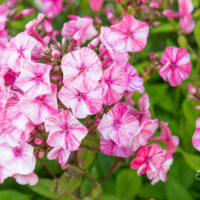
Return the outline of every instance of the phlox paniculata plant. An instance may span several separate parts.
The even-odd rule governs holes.
[[[8,36],[9,32],[6,28],[6,24],[11,20],[16,20],[32,13],[34,9],[26,9],[17,14],[16,9],[17,2],[10,0],[0,6],[0,145],[0,180],[2,184],[7,177],[14,177],[19,184],[29,184],[33,185],[37,183],[38,177],[34,172],[36,164],[36,159],[40,161],[45,154],[49,160],[57,160],[63,170],[68,170],[68,166],[76,166],[77,152],[81,152],[84,148],[94,151],[86,142],[82,145],[83,140],[87,141],[87,137],[91,135],[97,144],[95,151],[111,156],[119,157],[118,162],[122,162],[131,157],[130,168],[137,171],[138,176],[145,174],[152,184],[162,181],[166,181],[168,171],[173,162],[173,155],[179,143],[179,138],[172,135],[167,123],[151,116],[149,96],[145,91],[144,82],[154,73],[158,73],[164,81],[169,83],[173,87],[180,85],[190,74],[192,66],[189,53],[186,49],[172,46],[164,48],[160,59],[153,51],[150,57],[151,69],[140,75],[130,61],[131,56],[145,49],[148,42],[149,30],[154,26],[158,26],[157,17],[180,18],[180,26],[185,33],[191,33],[194,27],[194,22],[191,14],[193,9],[192,0],[178,0],[179,12],[169,9],[165,10],[159,9],[163,1],[159,0],[146,1],[142,0],[134,1],[115,1],[124,7],[124,15],[116,17],[115,11],[104,6],[104,11],[111,25],[105,25],[100,18],[93,19],[89,16],[83,17],[69,14],[69,19],[63,26],[61,30],[54,30],[51,24],[55,16],[59,14],[66,5],[66,1],[58,0],[41,0],[42,13],[38,14],[37,18],[27,23],[24,31],[12,37]],[[103,5],[103,1],[90,0],[90,5],[94,11],[100,10]],[[193,140],[194,146],[199,149],[199,121]],[[132,98],[135,93],[139,94],[140,98],[136,100]],[[132,8],[136,8],[134,15],[130,12]],[[162,146],[156,142],[164,142]]]

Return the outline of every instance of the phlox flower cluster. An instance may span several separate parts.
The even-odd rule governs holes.
[[[64,170],[67,166],[67,162],[71,161],[74,151],[82,151],[81,142],[89,134],[93,134],[99,139],[100,151],[106,155],[127,158],[136,156],[130,164],[131,169],[137,169],[138,175],[145,174],[154,184],[160,180],[166,182],[166,175],[173,161],[173,155],[179,142],[178,137],[172,135],[167,123],[151,117],[150,104],[148,95],[145,90],[143,77],[139,75],[137,69],[129,63],[130,54],[139,52],[147,46],[150,25],[146,22],[135,18],[130,14],[124,13],[122,19],[118,20],[111,18],[112,26],[101,26],[100,31],[95,27],[93,19],[88,16],[82,17],[71,15],[60,32],[53,29],[50,23],[55,15],[61,13],[63,1],[42,0],[44,14],[40,13],[37,18],[27,23],[24,31],[9,39],[8,32],[5,28],[7,18],[14,5],[4,4],[0,6],[0,49],[1,53],[0,70],[0,177],[1,184],[8,177],[14,177],[19,184],[36,184],[38,179],[34,171],[36,163],[36,158],[40,160],[45,153],[49,160],[56,160]],[[184,48],[168,47],[164,51],[158,66],[160,76],[173,87],[178,85],[190,75],[191,65],[189,53]],[[186,1],[179,1],[181,23],[181,27],[191,19],[191,9],[185,7]],[[95,11],[99,10],[102,5],[103,1],[96,3],[91,0],[90,4]],[[158,8],[161,1],[151,1],[149,6]],[[136,102],[131,97],[136,93],[140,93],[140,99]],[[167,148],[162,148],[156,141],[162,141]],[[59,34],[62,38],[61,43],[56,39]],[[160,123],[161,135],[157,130]],[[191,32],[191,28],[185,32]],[[89,44],[84,42],[90,40]],[[112,11],[107,10],[107,14]],[[28,14],[32,13],[29,9]]]

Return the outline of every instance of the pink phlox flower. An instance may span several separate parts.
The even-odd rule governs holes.
[[[37,175],[33,172],[27,175],[25,175],[17,174],[13,175],[13,178],[15,178],[16,182],[22,185],[26,185],[27,184],[33,186],[31,185],[36,185],[38,181],[39,180]]]
[[[105,0],[90,0],[90,4],[91,8],[95,11],[99,11],[101,8],[104,1]]]
[[[54,116],[46,118],[45,123],[45,128],[48,133],[49,131],[49,135],[47,140],[47,144],[50,146],[58,148],[63,148],[69,151],[75,151],[79,147],[81,142],[83,138],[87,135],[88,131],[78,120],[73,117],[69,110],[65,110],[67,111],[60,112],[57,116]]]
[[[5,64],[11,69],[15,72],[21,72],[24,67],[25,62],[27,61],[31,61],[31,54],[32,50],[36,45],[37,41],[32,37],[27,34],[26,32],[21,32],[23,33],[20,33],[15,37],[11,39],[7,46],[6,50],[4,54],[5,58]]]
[[[100,133],[105,140],[111,140],[115,142],[119,147],[124,147],[128,145],[130,139],[136,135],[139,127],[139,123],[137,119],[132,115],[128,112],[128,108],[123,104],[122,103],[118,103],[106,114],[104,114],[102,119],[97,128]]]
[[[48,14],[46,15],[50,18],[53,18],[54,16],[59,14],[62,10],[63,6],[62,8],[63,4],[63,0],[42,0],[42,9],[45,14]]]
[[[127,87],[128,79],[127,75],[122,67],[116,63],[113,63],[110,67],[103,72],[102,82],[105,86],[104,87],[104,94],[105,92],[104,100],[104,104],[109,105],[111,105],[117,102],[122,98]]]
[[[105,68],[104,65],[107,65],[109,61],[116,62],[120,65],[123,66],[128,62],[129,56],[126,50],[125,49],[124,43],[119,40],[118,37],[118,33],[111,31],[111,29],[107,27],[101,27],[101,32],[100,36],[99,36],[102,43],[106,49],[100,48],[100,52],[104,55],[103,68]]]
[[[0,4],[0,31],[1,31],[5,29],[6,19],[7,21],[8,7],[6,5],[2,4],[1,6]]]
[[[180,26],[184,32],[188,34],[192,32],[195,26],[195,23],[192,17],[193,5],[192,0],[178,0],[179,10],[179,12],[183,14],[183,15],[180,19]]]
[[[166,174],[170,168],[170,166],[171,166],[173,162],[173,158],[171,153],[167,151],[165,151],[164,154],[165,157],[163,162],[160,168],[157,172],[155,172],[154,176],[153,176],[151,184],[153,185],[159,181],[162,180],[160,181],[165,182],[167,179]]]
[[[144,84],[143,78],[139,77],[139,75],[136,69],[128,63],[125,66],[125,71],[128,76],[128,86],[126,90],[131,91],[137,91],[141,93],[144,93],[144,89],[143,82]]]
[[[61,166],[61,167],[66,165],[67,162],[69,158],[71,152],[67,150],[64,148],[54,148],[47,154],[47,158],[50,160],[52,160],[56,159]]]
[[[192,143],[195,149],[196,148],[199,152],[200,150],[200,116],[196,121],[196,129],[194,134],[192,138]]]
[[[61,67],[64,75],[64,84],[70,87],[73,87],[77,89],[84,88],[90,90],[94,89],[97,85],[102,76],[102,65],[100,60],[94,51],[89,48],[85,47],[78,50],[69,53],[65,55],[62,59]]]
[[[88,116],[88,115],[92,115],[97,113],[102,110],[103,100],[103,89],[101,84],[98,84],[97,87],[92,90],[88,90],[84,88],[83,88],[79,90],[74,88],[66,87],[68,86],[63,86],[59,93],[59,98],[64,105],[68,108],[71,108],[74,116],[76,118],[84,118]]]
[[[6,142],[4,142],[0,144],[0,152],[1,150],[0,159],[0,165],[4,167],[6,167],[6,170],[10,173],[10,177],[11,176],[15,174],[27,175],[33,172],[34,168],[35,168],[36,160],[33,152],[34,150],[33,146],[30,145],[30,144],[23,142],[18,143],[13,141],[11,142],[4,143]]]
[[[147,145],[148,141],[152,136],[155,132],[158,127],[158,120],[156,119],[152,120],[147,120],[143,122],[142,123],[139,128],[137,132],[138,132],[138,134],[130,140],[130,147],[134,153],[140,146],[144,146]]]
[[[190,56],[188,52],[184,48],[168,47],[167,47],[164,52],[161,59],[161,62],[163,65],[164,66],[159,68],[159,73],[160,75],[164,80],[165,81],[169,82],[172,87],[178,86],[180,84],[186,79],[189,77],[191,70],[192,65],[190,60]]]
[[[23,113],[36,125],[38,125],[44,122],[46,117],[57,115],[58,111],[57,96],[57,86],[53,84],[51,86],[52,90],[52,92],[51,94],[41,95],[34,98],[31,98],[26,96],[22,97],[19,103],[19,107],[22,113]]]
[[[124,49],[127,51],[134,52],[142,51],[140,50],[144,49],[147,43],[147,39],[149,31],[149,25],[145,22],[138,20],[137,20],[131,15],[125,13],[122,20],[118,23],[120,24],[112,25],[111,27],[111,31],[115,40],[117,40],[124,45]]]
[[[159,8],[162,2],[162,0],[152,0],[150,4],[149,5],[150,7],[155,8]]]
[[[25,65],[24,66],[23,70],[17,79],[15,83],[17,87],[18,87],[29,97],[33,98],[44,94],[48,94],[52,93],[52,91],[50,81],[50,74],[51,66],[49,65],[37,63],[27,62],[23,64]]]
[[[130,167],[133,169],[138,169],[137,173],[139,176],[146,173],[147,177],[151,180],[154,176],[154,175],[160,168],[165,158],[164,153],[163,154],[164,150],[157,144],[153,144],[146,146],[142,146],[138,151],[136,155],[136,158],[131,162]]]
[[[82,17],[75,16],[73,19],[68,22],[67,21],[64,25],[61,33],[63,37],[71,37],[73,38],[81,44],[85,43],[86,40],[89,40],[93,38],[97,33],[97,31],[93,25],[93,21],[92,18],[88,17],[80,18]]]
[[[7,30],[0,30],[0,53],[1,53],[0,57],[3,64],[4,60],[3,62],[4,58],[4,53],[6,49],[7,45],[9,41],[9,39],[8,35],[9,31]]]
[[[107,140],[102,137],[100,137],[100,148],[101,152],[107,155],[109,155],[114,156],[127,158],[133,155],[133,152],[128,146],[120,147],[112,140]]]

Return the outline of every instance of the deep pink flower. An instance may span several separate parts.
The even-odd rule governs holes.
[[[188,78],[190,74],[192,65],[190,60],[190,56],[188,52],[184,48],[168,47],[167,47],[164,52],[161,59],[161,63],[165,66],[159,68],[159,73],[160,75],[164,80],[165,81],[169,82],[172,87],[178,86],[178,85],[182,83],[182,81]]]
[[[136,20],[133,16],[128,14],[124,14],[123,18],[120,22],[119,24],[113,25],[111,27],[111,31],[115,33],[113,36],[116,42],[117,40],[119,41],[123,44],[120,45],[124,44],[124,49],[128,51],[135,52],[141,51],[141,50],[145,48],[149,31],[149,25],[145,22],[138,20]]]
[[[200,150],[200,116],[196,121],[196,129],[192,139],[192,143],[195,149],[196,148],[199,152]]]
[[[101,8],[104,1],[105,0],[90,0],[90,4],[91,8],[95,11],[99,11]]]
[[[63,6],[62,8],[63,4],[63,0],[41,0],[42,5],[42,9],[45,14],[47,14],[47,15],[49,18],[53,18],[55,14],[56,15],[59,14],[62,10]]]
[[[86,135],[88,131],[80,122],[73,117],[69,110],[65,110],[67,111],[60,112],[57,116],[54,116],[46,118],[45,123],[45,128],[48,133],[49,131],[49,136],[47,140],[48,145],[54,147],[59,148],[63,148],[69,151],[76,151],[79,146],[82,140]]]
[[[35,157],[33,153],[34,148],[31,145],[24,142],[19,143],[13,142],[11,143],[1,143],[0,146],[0,152],[1,150],[0,159],[0,165],[5,166],[7,171],[10,173],[10,177],[11,176],[15,174],[27,175],[33,172],[33,171],[35,167],[36,161]]]
[[[98,126],[98,130],[103,137],[107,140],[112,140],[120,147],[128,146],[127,145],[130,139],[135,136],[139,127],[139,123],[135,117],[130,114],[129,115],[128,109],[124,104],[120,103],[118,103],[106,114],[104,114],[102,119],[99,125]]]
[[[102,53],[99,55],[104,54],[103,68],[106,68],[108,64],[109,67],[109,62],[116,62],[120,65],[123,66],[128,62],[129,56],[127,52],[124,48],[124,43],[119,40],[118,40],[117,35],[118,37],[117,33],[111,31],[111,29],[107,27],[101,27],[101,32],[100,37],[99,35],[101,41],[104,46],[105,47],[100,46],[99,51]],[[116,37],[117,39],[115,39]]]
[[[107,155],[122,157],[126,158],[130,157],[133,153],[133,152],[128,146],[120,147],[112,140],[107,140],[102,137],[100,137],[100,148],[101,152]]]
[[[103,72],[102,83],[106,86],[103,86],[105,95],[104,98],[104,104],[109,105],[111,105],[119,101],[122,97],[127,87],[128,77],[123,68],[116,63],[113,63],[110,67]]]
[[[144,88],[143,84],[144,82],[142,78],[140,78],[138,73],[136,69],[128,63],[125,66],[125,71],[128,76],[128,88],[127,86],[126,90],[131,91],[137,91],[141,93],[144,93]]]
[[[56,115],[58,111],[57,96],[57,86],[52,84],[52,92],[51,94],[41,95],[34,98],[26,97],[27,96],[22,97],[19,103],[20,110],[36,125],[38,125],[45,121],[45,118],[48,117]]]
[[[154,175],[160,168],[164,160],[164,152],[160,145],[156,144],[152,144],[150,145],[141,147],[138,151],[136,155],[136,158],[131,162],[130,167],[134,169],[138,169],[137,173],[139,176],[146,173],[147,177],[150,179],[152,179]]]
[[[56,159],[61,166],[62,167],[64,167],[66,164],[69,158],[71,152],[63,148],[54,148],[47,154],[47,158],[50,160],[52,160]]]
[[[98,81],[101,79],[102,73],[102,67],[100,59],[98,57],[94,51],[89,48],[84,47],[78,50],[69,53],[65,55],[62,59],[61,67],[64,75],[64,84],[70,87],[77,88],[75,89],[85,88],[89,90],[90,90],[94,89],[97,85]]]
[[[164,154],[165,158],[164,156],[164,160],[159,170],[157,171],[156,172],[153,177],[152,180],[151,184],[153,185],[159,181],[160,179],[163,182],[165,182],[167,178],[166,175],[166,174],[170,168],[170,166],[171,166],[173,162],[173,158],[171,153],[167,151],[165,151]]]
[[[1,31],[5,29],[5,26],[7,18],[8,11],[8,7],[2,4],[1,6],[0,4],[0,31]]]
[[[72,16],[72,20],[64,24],[63,28],[61,33],[63,37],[72,37],[81,44],[88,40],[92,39],[97,33],[97,32],[94,26],[93,27],[93,22],[92,18],[88,17],[80,18],[82,17],[76,16]]]
[[[7,66],[15,72],[21,72],[24,67],[25,62],[27,61],[31,61],[31,53],[32,49],[36,46],[37,41],[32,37],[27,34],[26,32],[21,32],[23,33],[19,33],[16,37],[12,38],[8,44],[7,48],[4,54],[5,58],[5,61],[4,61]]]
[[[180,19],[180,26],[184,32],[188,34],[192,32],[195,26],[195,23],[192,17],[193,5],[192,0],[178,0],[179,10],[179,12],[183,15]]]
[[[64,105],[68,108],[71,108],[74,116],[76,118],[84,118],[88,116],[88,115],[92,115],[97,113],[102,109],[103,99],[103,91],[101,84],[99,84],[94,90],[88,91],[89,90],[83,88],[79,90],[65,86],[63,86],[59,93],[59,98]]]
[[[27,175],[16,174],[12,177],[15,178],[16,182],[22,185],[24,185],[28,184],[32,186],[32,185],[36,185],[38,181],[38,177],[34,172],[32,173],[31,173]]]
[[[33,98],[44,94],[50,94],[52,91],[50,81],[50,74],[51,66],[49,65],[37,63],[27,62],[25,64],[24,62],[24,66],[23,70],[17,79],[15,84],[18,87],[29,97]]]
[[[133,151],[134,152],[141,146],[143,146],[147,144],[149,139],[155,132],[158,127],[158,120],[156,119],[152,120],[147,120],[143,122],[140,126],[138,130],[138,134],[130,140],[130,147]]]

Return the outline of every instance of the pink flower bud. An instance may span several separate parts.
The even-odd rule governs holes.
[[[14,19],[18,19],[25,16],[32,14],[35,10],[33,9],[25,9],[20,12],[22,13],[20,13],[14,17]]]
[[[34,141],[34,142],[36,145],[40,145],[43,144],[43,140],[40,138],[36,138]]]
[[[43,22],[46,32],[49,34],[53,32],[53,29],[50,23],[46,20],[44,20],[44,24]]]
[[[40,151],[38,156],[40,159],[44,156],[45,152],[44,151]]]
[[[150,59],[154,59],[155,57],[155,53],[153,52],[151,52],[150,57]]]
[[[162,23],[158,21],[157,21],[155,22],[153,22],[153,26],[158,26]]]
[[[54,66],[54,71],[58,71],[59,70],[59,66]]]
[[[196,88],[191,85],[187,85],[186,87],[190,94],[195,94],[196,92]]]
[[[56,58],[60,56],[62,54],[57,50],[53,50],[52,53],[52,57]]]
[[[95,17],[96,22],[100,24],[102,24],[102,20],[98,17]]]
[[[200,110],[200,106],[198,105],[196,105],[195,108],[196,110]]]
[[[92,49],[96,48],[98,44],[100,39],[98,38],[100,37],[97,37],[93,39],[88,45],[88,47]]]
[[[67,167],[67,165],[63,165],[62,164],[61,169],[65,170]]]

